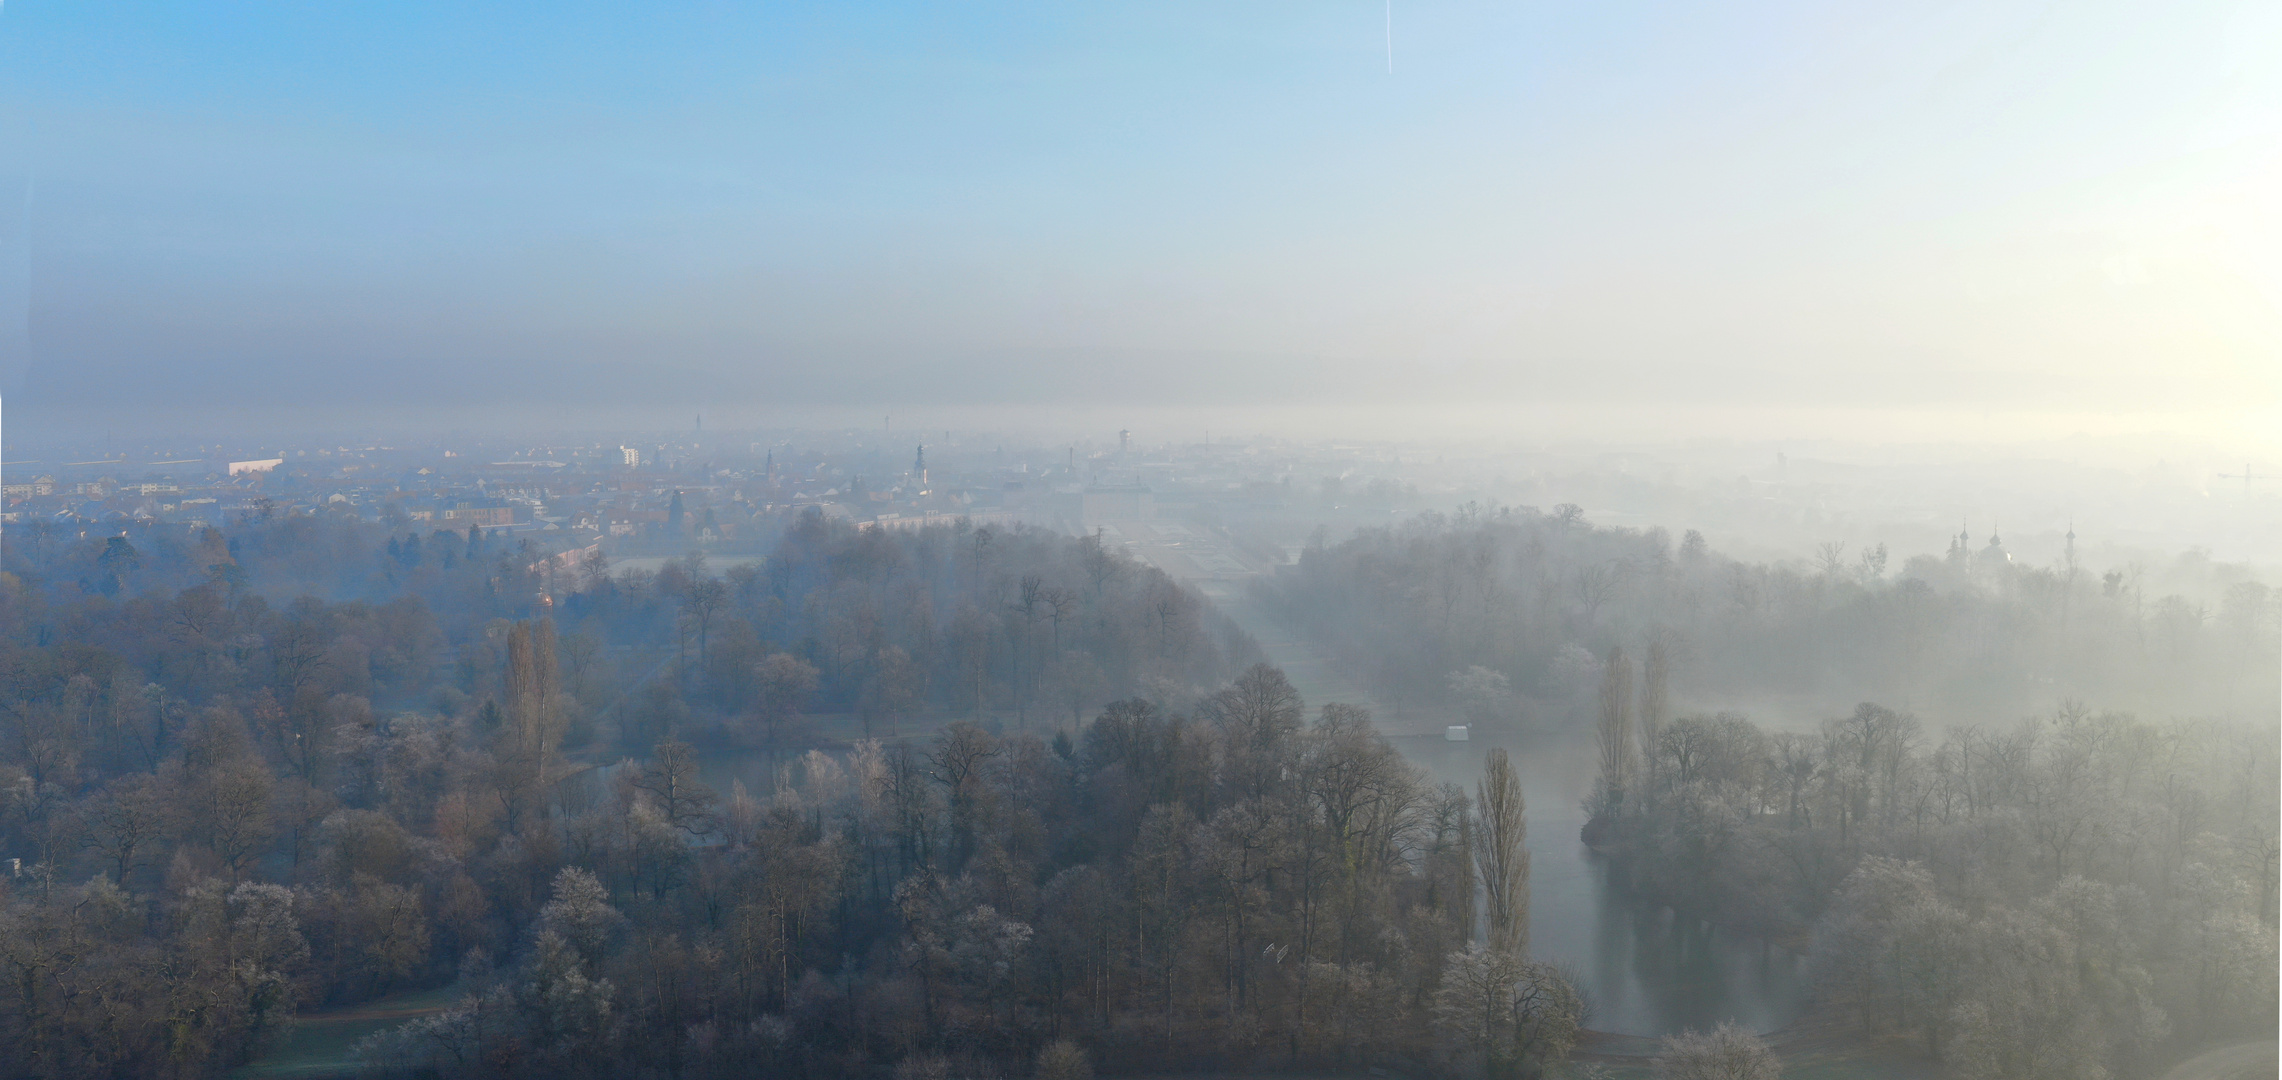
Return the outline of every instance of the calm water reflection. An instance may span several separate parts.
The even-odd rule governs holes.
[[[1763,1033],[1786,1024],[1802,1011],[1805,989],[1801,958],[1785,949],[1722,932],[1664,908],[1637,902],[1609,886],[1597,867],[1592,875],[1597,907],[1588,960],[1580,966],[1595,1007],[1594,1027],[1628,1034],[1666,1034],[1686,1028],[1703,1029],[1729,1019]],[[1554,953],[1551,942],[1540,953]]]

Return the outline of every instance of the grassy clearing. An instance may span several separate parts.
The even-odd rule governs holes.
[[[1825,1013],[1814,1013],[1775,1033],[1768,1039],[1783,1060],[1785,1080],[1948,1080],[1950,1074],[1920,1044],[1896,1039],[1870,1039]]]
[[[289,1077],[304,1080],[351,1075],[355,1069],[350,1053],[357,1041],[373,1033],[449,1007],[458,997],[453,987],[399,993],[340,1009],[300,1015],[288,1038],[269,1053],[232,1074],[244,1079]]]

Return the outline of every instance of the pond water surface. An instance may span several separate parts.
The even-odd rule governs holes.
[[[1451,743],[1416,737],[1395,740],[1408,756],[1440,779],[1473,788],[1488,748],[1502,744],[1513,758],[1527,803],[1531,860],[1531,950],[1535,958],[1566,963],[1578,976],[1593,1011],[1591,1028],[1629,1035],[1654,1036],[1710,1027],[1729,1020],[1763,1033],[1782,1026],[1804,1011],[1806,991],[1802,957],[1761,940],[1725,932],[1642,899],[1610,883],[1609,867],[1577,838],[1583,823],[1582,805],[1596,767],[1592,747],[1545,737]]]

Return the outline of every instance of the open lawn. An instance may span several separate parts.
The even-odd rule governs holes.
[[[1894,1040],[1864,1039],[1831,1018],[1812,1014],[1765,1036],[1782,1061],[1784,1080],[1946,1080],[1951,1075],[1915,1044]],[[1648,1063],[1661,1045],[1657,1039],[1587,1031],[1572,1059],[1580,1066],[1597,1066],[1608,1080],[1643,1080],[1652,1075]]]
[[[2177,1065],[2164,1074],[2163,1080],[2270,1080],[2278,1075],[2278,1044],[2273,1041],[2250,1041],[2209,1050]]]
[[[396,994],[338,1009],[300,1015],[288,1038],[269,1053],[233,1074],[241,1079],[290,1077],[305,1080],[352,1075],[356,1066],[349,1055],[355,1044],[366,1036],[416,1017],[444,1011],[458,998],[453,986]]]

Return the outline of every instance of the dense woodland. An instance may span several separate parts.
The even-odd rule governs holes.
[[[1526,798],[1497,750],[1472,789],[1430,783],[1352,706],[1307,707],[1246,637],[1175,582],[1091,541],[1026,530],[864,531],[812,516],[793,523],[769,559],[715,573],[699,555],[627,573],[475,532],[395,533],[344,517],[282,516],[217,530],[10,531],[0,583],[0,787],[0,1043],[6,1076],[214,1076],[274,1046],[296,1013],[447,986],[458,1004],[368,1041],[361,1059],[376,1075],[956,1076],[1304,1067],[1523,1077],[1559,1070],[1590,1013],[1566,972],[1530,959]],[[1970,1077],[2122,1075],[2179,1047],[2273,1023],[2277,742],[2272,721],[2140,719],[2076,706],[1937,732],[1905,711],[1867,705],[1807,732],[1674,708],[1766,681],[1893,683],[1996,701],[1984,653],[2027,658],[2130,701],[2198,677],[2210,702],[2257,687],[2250,650],[2271,649],[2271,597],[2244,587],[2168,653],[2126,586],[2066,589],[2057,615],[2033,572],[1967,554],[1889,579],[1878,565],[1760,568],[1558,513],[1464,513],[1312,549],[1264,598],[1342,650],[1390,699],[1492,725],[1591,729],[1602,752],[1587,834],[1627,885],[1707,918],[1812,949],[1820,994],[1869,1032],[1908,1036]],[[1749,1034],[1727,1029],[1673,1041],[1658,1068],[1688,1076],[1689,1056],[1773,1061]],[[764,761],[772,784],[712,784],[709,763]],[[2064,651],[2101,641],[2107,668]]]
[[[1059,1034],[1102,1061],[1355,1055],[1378,1047],[1385,1009],[1348,1024],[1363,989],[1399,984],[1426,1011],[1474,910],[1466,797],[1429,788],[1351,712],[1303,725],[1302,705],[1243,637],[1164,576],[1086,541],[1024,531],[867,532],[806,518],[767,562],[715,577],[694,557],[655,575],[548,566],[523,546],[475,534],[385,535],[353,521],[291,516],[223,532],[24,537],[0,582],[0,762],[7,896],[0,942],[8,1068],[27,1075],[205,1074],[258,1052],[296,1012],[455,981],[471,995],[462,1039],[377,1046],[373,1058],[450,1072],[693,1071],[766,1053],[792,1070],[843,1076],[954,1051],[1023,1063]],[[782,757],[777,790],[710,789],[699,762],[738,753]],[[974,719],[923,738],[894,735],[917,714]],[[1119,700],[1072,742],[1067,721]],[[1416,1029],[1385,1036],[1423,1054]]]
[[[19,588],[16,619],[35,635],[28,645],[93,645],[121,657],[185,702],[266,692],[284,709],[315,694],[352,694],[375,706],[457,714],[501,693],[507,621],[545,617],[556,629],[572,747],[597,738],[644,751],[671,726],[686,740],[754,734],[725,729],[729,719],[758,713],[769,736],[800,712],[849,713],[887,733],[900,718],[919,713],[1005,714],[1018,725],[1073,717],[1137,690],[1192,696],[1256,659],[1258,649],[1191,591],[1095,542],[1038,531],[943,526],[918,532],[863,530],[812,513],[794,521],[766,560],[712,570],[701,553],[668,561],[662,570],[614,572],[599,555],[549,555],[527,543],[469,531],[392,532],[350,516],[289,516],[217,530],[159,526],[100,536],[37,522],[9,531],[4,564]]]

